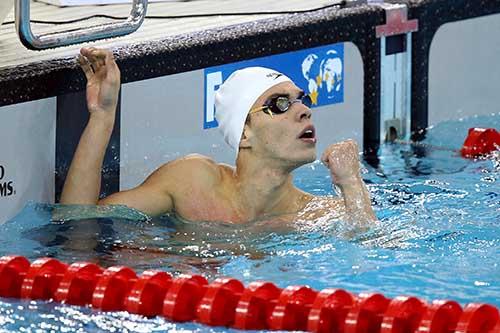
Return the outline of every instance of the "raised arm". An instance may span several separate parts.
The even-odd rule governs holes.
[[[151,215],[156,215],[170,211],[173,205],[171,197],[168,192],[162,186],[163,182],[159,181],[158,173],[151,176],[144,183],[132,190],[116,193],[100,201],[99,197],[101,182],[101,171],[104,157],[114,125],[120,85],[120,72],[111,52],[107,50],[91,48],[82,48],[79,60],[80,65],[84,72],[87,79],[87,86],[86,95],[89,114],[89,121],[81,137],[71,164],[63,189],[60,202],[64,204],[124,204],[142,211]]]
[[[190,196],[192,186],[199,188],[212,188],[219,179],[220,175],[217,164],[207,158],[200,155],[190,155],[163,165],[154,172],[140,185],[132,189],[115,193],[99,201],[102,165],[106,149],[113,129],[120,85],[120,72],[111,52],[107,50],[91,48],[83,48],[80,53],[79,62],[87,78],[87,98],[88,110],[90,114],[89,121],[81,137],[70,167],[64,186],[60,202],[64,204],[89,204],[93,205],[120,204],[135,208],[150,215],[159,215],[172,211],[175,205],[176,198]]]
[[[360,168],[357,145],[353,140],[348,140],[343,142],[331,145],[325,151],[322,156],[323,163],[329,168],[332,178],[334,184],[339,187],[342,195],[348,217],[355,227],[364,228],[375,224],[377,220],[372,207],[369,193],[360,174]]]
[[[64,184],[60,202],[67,204],[96,204],[99,198],[101,179],[101,170],[104,157],[114,125],[120,85],[120,72],[110,51],[92,48],[82,48],[78,60],[81,67],[87,79],[86,96],[89,115],[89,121],[80,139]]]

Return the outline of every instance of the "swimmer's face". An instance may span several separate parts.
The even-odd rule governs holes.
[[[244,134],[248,134],[247,138],[252,150],[260,156],[275,159],[279,159],[294,168],[304,164],[312,162],[316,159],[316,136],[314,127],[311,118],[311,110],[302,103],[298,102],[290,105],[288,110],[283,113],[270,115],[264,111],[250,114],[250,121],[245,126],[245,130]],[[302,90],[290,82],[284,82],[270,88],[260,96],[251,108],[253,110],[267,104],[274,98],[280,96],[286,96],[291,100],[297,99],[304,94]]]

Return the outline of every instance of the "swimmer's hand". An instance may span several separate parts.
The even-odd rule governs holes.
[[[97,117],[107,119],[114,122],[116,108],[117,108],[118,97],[120,86],[120,70],[115,62],[113,54],[108,50],[89,47],[91,48],[82,48],[78,57],[78,61],[87,79],[87,87],[86,94],[88,110],[93,118]]]
[[[322,162],[329,168],[334,184],[339,187],[342,195],[348,220],[353,228],[352,232],[363,232],[370,226],[377,224],[377,219],[372,208],[369,193],[364,183],[360,173],[360,163],[358,155],[358,145],[352,140],[348,140],[339,143],[330,145],[325,151],[322,156]]]
[[[336,185],[341,186],[359,182],[361,180],[360,171],[360,164],[358,154],[358,147],[355,141],[351,140],[347,140],[339,143],[333,144],[328,147],[323,154],[321,160],[330,171],[333,180]]]

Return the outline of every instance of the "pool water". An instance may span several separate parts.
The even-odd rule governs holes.
[[[319,221],[300,224],[291,230],[257,223],[242,227],[220,224],[189,224],[168,216],[152,219],[125,207],[79,207],[30,203],[13,219],[0,227],[0,255],[15,254],[23,255],[32,260],[47,255],[65,262],[92,261],[106,267],[113,265],[127,265],[140,272],[146,269],[160,269],[174,273],[201,273],[211,279],[221,276],[232,276],[246,283],[257,280],[269,280],[281,287],[305,284],[319,290],[329,287],[343,288],[351,292],[376,291],[388,296],[413,295],[427,300],[452,299],[461,303],[484,302],[500,307],[500,185],[500,152],[479,160],[469,160],[459,157],[456,152],[431,147],[436,146],[452,149],[460,148],[469,127],[479,125],[500,128],[500,114],[439,124],[430,130],[424,148],[398,144],[387,144],[381,147],[379,167],[364,165],[363,176],[369,187],[380,226],[347,239],[343,238],[345,225],[343,221]],[[150,319],[122,312],[104,313],[85,307],[67,306],[45,301],[24,301],[0,298],[0,332],[232,332],[226,328],[211,328],[192,323],[176,324],[159,317]],[[296,171],[295,178],[298,187],[316,195],[334,195],[327,170],[318,161]]]

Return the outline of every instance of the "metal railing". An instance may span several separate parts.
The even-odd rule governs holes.
[[[126,35],[136,31],[141,25],[146,15],[147,10],[148,0],[133,0],[132,8],[128,18],[122,22],[110,23],[92,26],[87,28],[73,29],[61,32],[42,34],[37,36],[31,31],[30,16],[30,0],[15,0],[15,23],[17,32],[20,40],[27,48],[34,50],[40,50],[59,47],[86,42]]]

